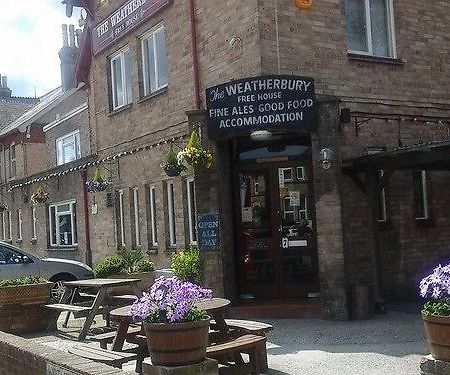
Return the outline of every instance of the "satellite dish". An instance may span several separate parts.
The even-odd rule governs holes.
[[[67,0],[65,1],[66,5],[66,16],[70,18],[72,16],[73,12],[73,5],[72,0]]]

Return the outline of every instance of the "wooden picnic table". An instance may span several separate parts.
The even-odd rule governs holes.
[[[86,318],[77,340],[81,341],[85,339],[89,329],[96,315],[102,313],[109,313],[111,308],[105,304],[108,291],[115,287],[131,285],[135,290],[140,279],[89,279],[87,280],[81,280],[65,282],[66,289],[58,304],[52,304],[46,305],[46,307],[60,311],[66,311],[69,313],[73,312],[75,317],[86,316]],[[76,291],[88,288],[95,291],[92,304],[89,306],[83,306],[73,302],[73,297]]]

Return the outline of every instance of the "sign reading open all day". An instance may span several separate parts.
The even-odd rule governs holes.
[[[208,135],[212,138],[227,138],[256,130],[270,130],[274,129],[287,130],[309,129],[314,130],[317,126],[314,80],[306,77],[283,75],[276,76],[262,76],[233,81],[206,89],[207,101]]]

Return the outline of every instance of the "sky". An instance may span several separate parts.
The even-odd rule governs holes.
[[[78,29],[79,9],[75,8],[71,18],[67,18],[65,14],[65,7],[60,0],[0,0],[1,15],[0,20],[0,74],[8,77],[8,84],[13,96],[41,96],[61,85],[60,70],[60,63],[58,52],[62,45],[61,24],[74,24]]]

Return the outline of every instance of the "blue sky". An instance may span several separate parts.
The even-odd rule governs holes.
[[[65,16],[65,7],[60,0],[27,0],[23,1],[13,0],[0,0],[1,15],[0,20],[0,74],[8,76],[8,85],[13,91],[14,96],[35,96],[40,96],[60,85],[60,74],[58,52],[62,45],[61,24],[73,24],[78,27],[79,10],[70,19]]]

